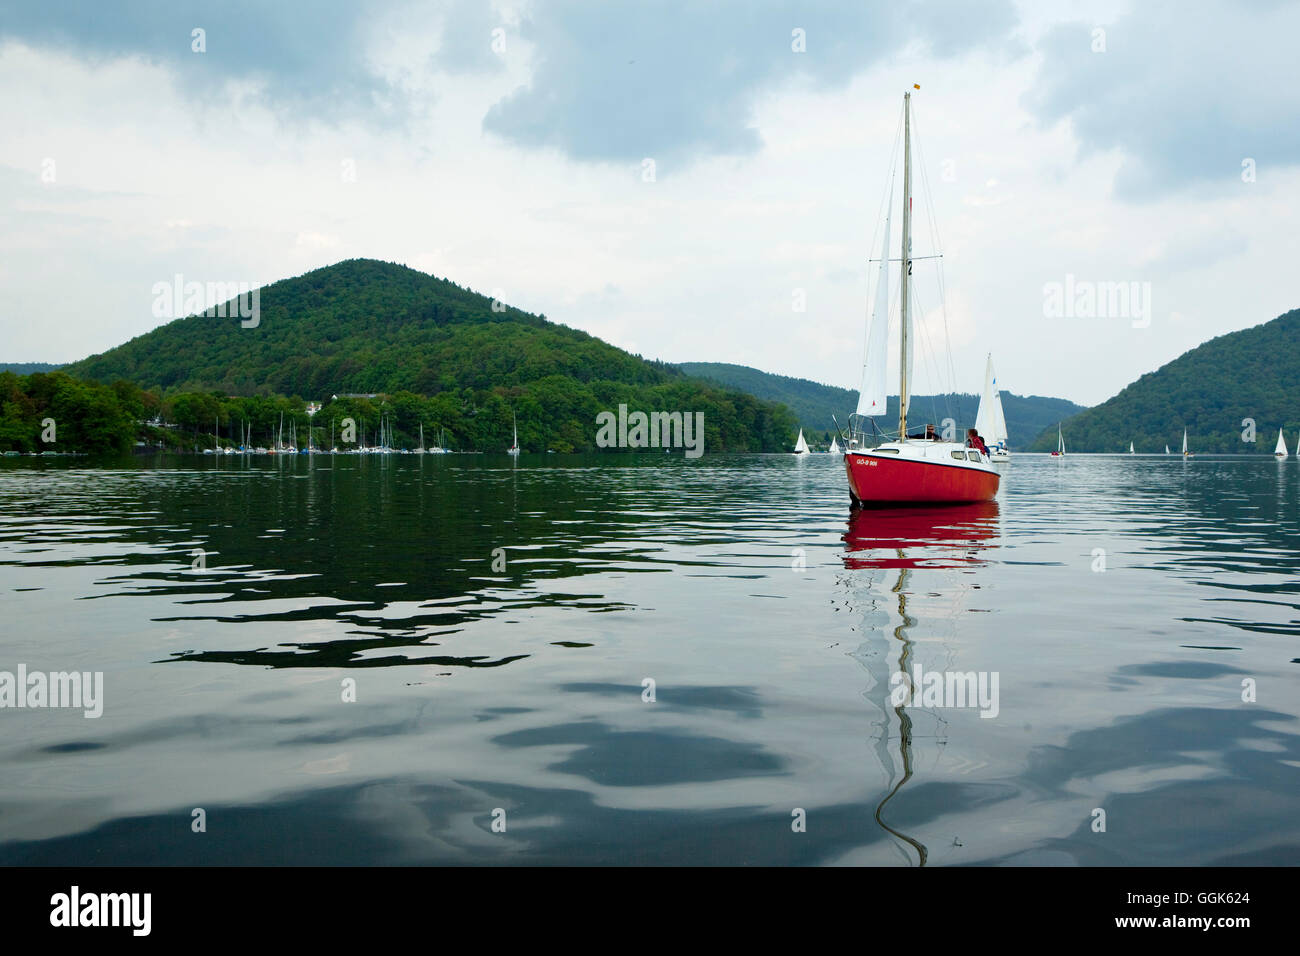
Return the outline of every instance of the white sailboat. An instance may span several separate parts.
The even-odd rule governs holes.
[[[795,455],[805,455],[810,454],[810,450],[805,440],[802,429],[800,429],[794,452]]]
[[[1135,454],[1135,451],[1133,442],[1131,440],[1130,445],[1129,454],[1131,455]]]
[[[1171,452],[1168,445],[1166,443],[1165,448],[1165,454],[1170,456]]]
[[[990,354],[986,362],[986,373],[984,386],[977,412],[975,426],[977,433],[984,439],[989,451],[989,457],[994,462],[1009,461],[1007,429],[1002,405]]]
[[[1058,450],[1050,454],[1054,457],[1064,457],[1065,453],[1065,448],[1061,426],[1058,422]]]
[[[1288,456],[1288,450],[1285,442],[1283,430],[1280,430],[1277,444],[1274,453],[1275,458],[1279,460],[1285,460]]]
[[[828,450],[828,454],[837,455],[841,453],[841,449],[835,437],[834,436]]]
[[[507,450],[507,453],[513,456],[518,456],[520,452],[517,437],[517,422],[513,410],[512,413],[513,438],[511,447]]]
[[[1184,433],[1182,447],[1182,455],[1185,457],[1191,457],[1192,453],[1189,452],[1188,447],[1188,435],[1186,427]]]

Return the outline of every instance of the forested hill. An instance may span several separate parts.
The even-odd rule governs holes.
[[[257,327],[244,327],[238,318],[216,318],[212,311],[173,321],[111,350],[65,367],[64,372],[105,381],[124,378],[145,387],[312,396],[344,392],[361,393],[408,391],[430,395],[444,389],[511,387],[559,374],[585,381],[611,380],[629,384],[658,384],[679,378],[675,369],[628,354],[591,336],[500,303],[452,283],[400,265],[357,258],[262,287]]]
[[[484,448],[509,433],[512,410],[517,416],[524,450],[588,450],[595,447],[597,413],[627,403],[629,410],[703,412],[709,451],[786,451],[793,444],[795,423],[787,409],[730,388],[691,379],[675,367],[629,354],[585,333],[502,304],[445,280],[396,264],[356,258],[263,287],[255,326],[228,310],[179,318],[106,352],[64,367],[68,375],[106,382],[122,380],[165,393],[210,392],[242,396],[275,394],[327,401],[335,393],[439,396],[439,425],[452,430],[460,448]]]
[[[1178,452],[1186,427],[1191,451],[1210,453],[1272,453],[1279,428],[1286,428],[1288,447],[1293,449],[1300,426],[1300,310],[1292,310],[1266,323],[1212,339],[1132,383],[1109,400],[1082,413],[1063,424],[1067,449],[1083,452],[1126,452],[1131,441],[1138,453],[1163,453],[1165,445]],[[1057,445],[1054,425],[1036,439],[1031,450],[1051,450]],[[1257,437],[1254,443],[1242,441],[1246,418],[1253,421]]]
[[[819,435],[833,428],[831,414],[835,414],[842,426],[847,426],[847,415],[856,408],[857,392],[806,380],[772,374],[745,366],[720,363],[688,363],[678,365],[686,374],[743,390],[761,399],[781,402],[790,408],[806,432]],[[1012,448],[1024,447],[1050,424],[1054,431],[1056,423],[1079,413],[1084,407],[1064,399],[1035,396],[1022,397],[1006,391],[1000,391]],[[979,396],[970,394],[913,396],[909,417],[917,425],[921,418],[937,423],[951,414],[962,428],[974,425]],[[897,428],[898,398],[892,395],[887,401],[887,414],[880,420],[883,429]]]
[[[21,363],[0,363],[0,372],[11,372],[17,375],[26,375],[34,373],[50,372],[62,366],[52,363],[33,362]]]

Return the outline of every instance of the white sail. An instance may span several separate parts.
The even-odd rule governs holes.
[[[1185,455],[1188,453],[1188,441],[1187,430],[1185,429],[1183,438],[1182,449],[1182,454]]]
[[[1130,444],[1130,448],[1129,453],[1131,454],[1135,454],[1135,451],[1133,442],[1131,440]]]
[[[902,309],[900,306],[900,316],[902,360],[905,373],[900,373],[900,415],[905,416],[910,409],[911,388],[913,367],[914,347],[912,308]],[[908,299],[914,301],[914,296],[911,291],[912,283],[907,276],[900,275],[900,282],[908,285]],[[909,242],[904,258],[910,260],[911,251]]]
[[[802,430],[801,428],[800,430],[794,452],[796,454],[805,454],[809,453],[809,448],[805,440]]]
[[[891,185],[889,204],[887,208],[884,226],[884,238],[874,306],[867,334],[860,391],[856,414],[863,416],[876,416],[885,414],[887,391],[886,376],[889,318],[889,270],[890,212],[892,208],[893,190]]]
[[[831,444],[828,450],[828,453],[833,455],[840,454],[841,450],[835,437],[833,436]]]
[[[1283,430],[1280,430],[1277,444],[1275,448],[1275,455],[1279,457],[1286,457],[1288,454],[1288,450],[1285,442]]]
[[[1065,451],[1065,447],[1063,438],[1063,434],[1061,430],[1061,427],[1058,423],[1058,454],[1064,455]]]
[[[1165,454],[1167,455],[1171,454],[1171,452],[1168,445],[1166,443],[1165,450]]]
[[[991,355],[987,356],[984,386],[978,407],[975,422],[975,426],[977,433],[985,438],[987,444],[991,445],[995,443],[994,432],[994,421],[992,409],[993,381],[994,376]]]
[[[994,418],[993,437],[995,443],[1004,448],[1008,445],[1008,432],[995,374],[992,383],[992,398]]]
[[[975,426],[977,433],[984,438],[987,445],[1005,447],[1008,439],[1006,424],[990,353],[987,358],[984,388],[977,411]]]

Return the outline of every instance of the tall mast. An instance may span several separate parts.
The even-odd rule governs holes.
[[[908,349],[908,291],[911,268],[911,221],[910,118],[910,90],[905,95],[904,164],[901,287],[900,310],[901,321],[899,435],[900,442],[906,439],[908,393]]]

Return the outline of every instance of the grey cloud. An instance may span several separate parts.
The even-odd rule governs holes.
[[[576,160],[620,161],[750,153],[762,145],[751,120],[756,94],[787,81],[801,81],[816,87],[839,86],[892,53],[913,45],[945,58],[982,46],[1011,47],[1016,18],[1009,3],[920,2],[853,4],[822,2],[795,5],[773,2],[672,0],[657,4],[595,4],[572,0],[541,3],[520,25],[521,36],[535,46],[537,62],[532,82],[494,105],[484,120],[485,129],[523,146],[556,148]],[[792,30],[805,30],[807,52],[791,52]]]
[[[484,119],[484,128],[520,146],[557,148],[574,159],[605,161],[750,153],[762,145],[750,118],[757,94],[786,82],[800,82],[819,88],[845,84],[857,73],[908,47],[946,58],[986,45],[1011,49],[1016,19],[1010,0],[912,0],[850,4],[829,0],[797,5],[769,0],[668,0],[662,3],[608,3],[583,0],[539,0],[516,29],[506,27],[507,57],[521,38],[532,44],[538,61],[530,84],[497,103]],[[400,123],[420,106],[378,73],[369,56],[395,32],[441,28],[441,45],[429,55],[433,68],[452,73],[501,72],[506,61],[491,50],[492,29],[503,24],[485,0],[318,0],[297,3],[250,0],[126,0],[97,8],[78,0],[0,0],[0,37],[71,50],[87,59],[135,55],[170,66],[186,94],[198,100],[223,96],[226,80],[256,80],[266,103],[285,119],[304,116],[324,122],[358,118],[381,124]],[[807,52],[792,53],[790,36],[796,27],[806,32]],[[191,52],[191,29],[206,30],[206,53]]]
[[[1300,94],[1295,83],[1279,83],[1276,79],[1294,75],[1294,39],[1300,35],[1300,5],[1265,2],[1233,4],[1207,1],[1194,4],[1139,4],[1135,11],[1110,24],[1075,23],[1057,26],[1045,35],[1038,48],[1043,59],[1037,84],[1025,97],[1025,106],[1043,124],[1069,121],[1084,156],[1116,148],[1124,157],[1114,188],[1122,198],[1154,198],[1197,184],[1218,184],[1221,188],[1240,187],[1243,160],[1254,159],[1260,180],[1272,169],[1300,163]],[[1105,29],[1105,52],[1093,52],[1093,29]]]
[[[65,49],[91,60],[133,55],[172,67],[186,94],[200,100],[223,95],[225,82],[234,79],[260,82],[265,104],[287,118],[300,111],[321,122],[358,117],[379,123],[401,122],[416,105],[376,73],[370,60],[371,42],[384,43],[384,29],[420,27],[446,22],[449,35],[460,36],[473,27],[482,29],[481,49],[489,50],[490,31],[478,0],[406,3],[395,0],[312,0],[295,4],[284,0],[127,0],[99,5],[79,0],[44,0],[40,3],[0,0],[0,39],[16,39],[34,46]],[[492,66],[488,59],[470,57],[473,47],[454,42],[444,52],[452,69]],[[206,52],[196,54],[191,47],[191,31],[197,27],[205,31]],[[400,14],[400,25],[387,17]]]

